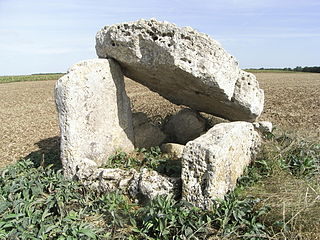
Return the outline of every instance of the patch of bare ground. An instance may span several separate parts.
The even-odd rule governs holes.
[[[295,133],[304,137],[320,139],[320,74],[316,73],[255,73],[261,87],[265,92],[265,104],[264,111],[260,118],[262,120],[267,120],[272,122],[277,126],[284,130]]]
[[[0,168],[5,166],[25,156],[34,151],[41,149],[48,149],[57,144],[55,142],[58,138],[52,138],[59,134],[56,111],[53,94],[53,88],[55,81],[33,81],[31,82],[21,82],[0,84],[0,153]]]
[[[58,137],[59,133],[56,110],[54,101],[53,92],[55,81],[39,81],[35,82],[23,82],[0,84],[0,119],[1,123],[0,128],[0,167],[3,167],[29,154],[34,151],[42,150],[44,152],[58,146]],[[281,128],[288,129],[298,132],[306,136],[319,137],[320,101],[319,95],[320,89],[320,74],[298,73],[255,73],[261,86],[265,91],[265,109],[260,119],[271,121]],[[156,93],[152,92],[145,87],[129,79],[125,79],[126,89],[132,103],[133,111],[137,112],[141,111],[147,114],[153,122],[161,122],[164,117],[181,109],[181,106],[175,105],[164,99]]]

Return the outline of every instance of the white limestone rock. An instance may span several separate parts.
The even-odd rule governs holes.
[[[189,141],[194,139],[198,137],[205,132],[205,127],[206,123],[204,119],[196,112],[189,109],[182,109],[177,113],[169,118],[167,123],[164,126],[164,132],[169,136],[171,141],[181,144],[185,144]]]
[[[161,22],[151,19],[105,26],[96,34],[96,51],[98,56],[102,58],[110,57],[117,60],[128,77],[146,86],[174,103],[189,106],[193,109],[205,112],[231,120],[253,121],[262,113],[264,101],[264,94],[254,76],[241,70],[235,58],[227,53],[218,42],[207,35],[196,31],[190,27],[184,27],[180,28],[173,24],[166,22]]]
[[[273,127],[273,126],[272,122],[266,121],[262,121],[258,122],[254,122],[253,124],[256,129],[263,134],[272,133]]]
[[[96,191],[107,192],[122,191],[123,195],[128,193],[128,188],[133,178],[137,173],[136,169],[125,170],[117,168],[113,169],[108,167],[107,169],[94,167],[89,168],[81,169],[76,173],[76,178],[83,184]]]
[[[99,166],[105,162],[111,154],[118,149],[129,152],[134,149],[133,141],[134,141],[132,122],[132,116],[129,99],[125,92],[123,75],[119,66],[114,60],[100,59],[92,59],[90,60],[82,61],[72,66],[65,75],[58,80],[55,87],[55,92],[56,104],[59,115],[59,123],[61,135],[61,157],[65,175],[70,178],[76,177],[78,171],[84,169]]]
[[[139,174],[134,177],[131,181],[128,191],[131,197],[139,200],[140,202],[144,203],[148,202],[154,198],[159,195],[166,195],[170,194],[174,196],[179,196],[181,192],[181,179],[179,178],[164,176],[153,170],[142,168]]]
[[[180,159],[182,156],[183,151],[184,147],[185,146],[181,144],[171,143],[165,143],[160,146],[161,151],[164,153],[166,153],[174,157],[175,158]]]
[[[250,115],[253,113],[258,113],[257,118],[262,113],[264,104],[264,94],[263,90],[259,88],[259,84],[255,76],[251,73],[246,72],[241,69],[239,78],[237,79],[232,99],[231,99],[233,103],[235,108],[241,109],[243,115],[244,114]],[[236,120],[250,121],[253,119],[237,119]],[[234,119],[229,119],[232,120]]]
[[[209,210],[212,205],[212,200],[222,199],[228,191],[233,190],[236,185],[237,180],[242,174],[244,170],[255,156],[260,145],[261,139],[251,123],[243,122],[234,122],[230,123],[224,123],[218,124],[211,128],[207,133],[192,141],[188,142],[184,149],[182,160],[182,198],[198,207]]]

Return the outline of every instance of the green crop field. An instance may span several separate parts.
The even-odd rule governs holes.
[[[0,76],[0,83],[18,82],[27,81],[35,81],[52,80],[56,80],[60,78],[60,77],[64,75],[63,73],[50,73],[48,74],[39,74],[25,75],[7,76]]]
[[[246,69],[244,70],[252,73],[303,73],[301,72],[291,71],[279,69]]]

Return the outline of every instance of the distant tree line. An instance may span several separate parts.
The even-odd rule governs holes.
[[[320,73],[320,66],[315,66],[309,67],[305,66],[305,67],[298,66],[294,68],[260,68],[256,70],[279,70],[288,71],[303,72]]]
[[[59,72],[56,72],[52,73],[34,73],[30,75],[47,75],[60,74],[66,74],[64,73]]]

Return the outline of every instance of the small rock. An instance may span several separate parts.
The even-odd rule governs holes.
[[[205,132],[205,127],[206,123],[204,119],[196,112],[189,109],[182,109],[176,114],[170,117],[168,121],[164,126],[164,132],[171,138],[169,139],[180,144],[185,144],[189,141],[194,139],[198,137]]]
[[[160,146],[161,151],[164,153],[165,153],[169,154],[175,158],[181,158],[182,156],[183,150],[185,146],[180,144],[172,143],[165,143]]]
[[[271,133],[273,129],[273,125],[272,122],[266,121],[261,121],[259,122],[254,122],[253,124],[256,129],[263,134],[270,133]]]
[[[159,146],[165,140],[166,136],[160,129],[160,128],[156,126],[149,122],[147,117],[146,114],[142,113],[143,112],[139,112],[137,113],[133,113],[133,128],[135,140],[135,147],[138,148],[149,148],[155,146]]]
[[[181,178],[176,178],[164,176],[153,170],[142,168],[138,176],[137,174],[131,182],[129,189],[129,194],[134,198],[139,200],[144,203],[148,202],[154,198],[159,195],[166,195],[171,194],[174,196],[179,196],[181,192]]]
[[[261,141],[259,134],[254,129],[251,123],[244,122],[218,123],[205,134],[194,140],[187,143],[184,149],[182,159],[182,198],[198,207],[205,209],[210,209],[212,205],[212,200],[222,199],[228,191],[233,190],[236,185],[237,180],[242,174],[244,170],[255,156]]]

